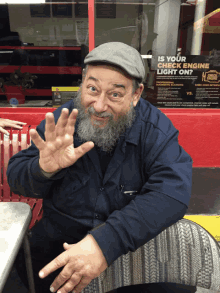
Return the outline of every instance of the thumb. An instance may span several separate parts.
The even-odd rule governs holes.
[[[72,247],[74,247],[72,246],[76,244],[69,244],[65,242],[63,245],[64,249],[67,250],[71,248]]]

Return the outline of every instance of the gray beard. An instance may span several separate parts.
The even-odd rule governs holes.
[[[112,151],[121,135],[125,132],[126,128],[131,127],[136,116],[134,107],[132,103],[128,112],[124,115],[120,115],[116,121],[113,120],[113,115],[110,113],[97,113],[93,107],[89,107],[87,114],[85,111],[85,107],[81,103],[81,90],[79,90],[77,95],[74,99],[74,107],[78,110],[78,114],[77,119],[79,122],[77,132],[78,136],[82,142],[91,141],[97,146],[107,153]],[[101,128],[94,125],[100,126],[103,123],[100,121],[94,121],[92,126],[91,119],[91,115],[94,114],[99,117],[110,117],[106,126]]]

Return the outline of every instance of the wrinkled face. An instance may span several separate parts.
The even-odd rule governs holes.
[[[88,111],[89,107],[93,107],[96,113],[91,115],[91,123],[99,127],[105,127],[109,120],[109,117],[112,117],[115,122],[121,116],[127,114],[130,108],[131,102],[135,107],[139,99],[139,97],[132,95],[132,91],[133,87],[132,79],[127,77],[112,67],[105,65],[97,66],[93,66],[89,65],[87,73],[82,84],[82,98],[81,102],[84,107]]]
[[[111,151],[121,134],[125,131],[126,127],[131,127],[135,117],[135,112],[134,108],[139,100],[141,93],[143,89],[142,86],[133,94],[133,83],[131,78],[121,72],[110,66],[106,65],[93,66],[89,65],[86,76],[84,76],[82,86],[74,102],[76,107],[79,111],[78,116],[79,121],[78,136],[84,141],[93,141],[94,143],[105,151]]]

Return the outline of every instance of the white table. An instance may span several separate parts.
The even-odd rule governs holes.
[[[24,249],[25,255],[25,259],[27,271],[30,293],[35,293],[33,274],[29,242],[27,234],[32,215],[31,209],[29,205],[25,203],[21,202],[0,202],[0,291],[1,293],[11,270],[14,262],[16,258],[18,252],[22,244]]]

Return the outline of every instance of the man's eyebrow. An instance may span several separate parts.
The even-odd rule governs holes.
[[[113,86],[119,88],[123,88],[125,91],[125,86],[122,84],[113,84]]]
[[[113,84],[114,87],[119,88],[123,88],[125,91],[125,86],[122,84]],[[92,76],[89,76],[88,79],[89,81],[90,79],[95,81],[98,82],[100,81],[96,78]]]
[[[88,80],[91,79],[95,81],[98,81],[98,79],[94,78],[96,77],[90,76],[89,75]]]

